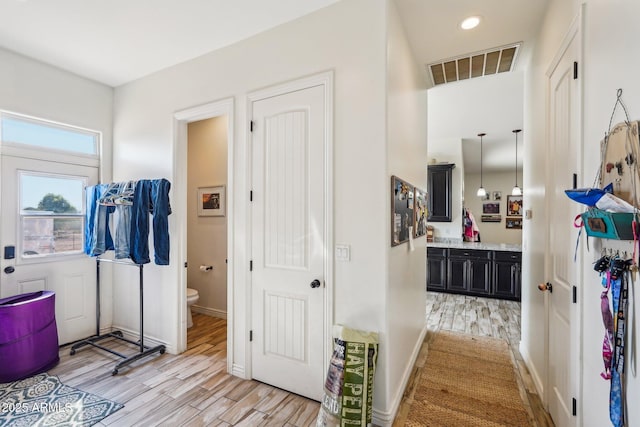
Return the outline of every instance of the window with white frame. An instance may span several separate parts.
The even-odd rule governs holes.
[[[19,246],[22,258],[33,258],[53,255],[82,253],[84,244],[84,225],[85,211],[84,190],[88,180],[84,177],[70,176],[54,174],[47,174],[28,171],[19,171],[20,194],[19,219],[21,236]]]
[[[0,112],[0,138],[3,145],[47,150],[85,156],[97,156],[99,152],[100,133],[86,129],[6,112]]]

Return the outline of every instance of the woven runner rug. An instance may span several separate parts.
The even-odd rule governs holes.
[[[91,426],[125,406],[124,405],[104,399],[92,394],[62,384],[57,377],[43,373],[29,378],[11,383],[0,384],[0,427],[63,426]]]
[[[530,425],[528,414],[522,401],[507,343],[499,338],[480,337],[448,332],[438,332],[429,345],[427,359],[419,380],[407,418],[406,426],[454,427],[465,426],[483,427],[512,426],[524,427]]]

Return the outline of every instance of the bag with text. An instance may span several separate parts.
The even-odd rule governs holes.
[[[372,426],[372,405],[373,385],[378,349],[378,334],[374,332],[366,332],[348,328],[337,324],[333,329],[334,341],[334,349],[328,370],[324,387],[324,394],[315,427]]]

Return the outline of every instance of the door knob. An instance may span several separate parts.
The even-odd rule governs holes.
[[[552,291],[553,287],[551,283],[547,282],[548,283],[542,283],[538,285],[538,289],[543,292],[547,291],[547,289],[550,293],[554,292]]]
[[[310,287],[312,288],[316,288],[320,287],[321,283],[317,278],[310,283]]]
[[[16,269],[12,266],[7,266],[4,270],[4,271],[6,274],[10,274],[14,272],[15,270]]]

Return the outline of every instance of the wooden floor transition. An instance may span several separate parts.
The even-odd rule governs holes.
[[[188,350],[180,355],[165,354],[147,359],[125,368],[116,376],[111,375],[112,368],[119,359],[107,353],[90,348],[80,350],[73,356],[69,356],[69,347],[61,348],[61,363],[48,373],[58,376],[63,383],[124,404],[124,408],[102,421],[98,426],[154,426],[158,425],[187,426],[314,426],[319,403],[259,382],[243,380],[226,373],[226,320],[193,313],[194,326],[188,330]],[[458,331],[474,335],[500,337],[509,341],[524,402],[530,412],[531,426],[554,426],[542,407],[530,377],[517,349],[520,338],[520,304],[515,302],[428,292],[427,309],[428,333],[393,426],[402,426],[416,384],[427,356],[429,338],[438,330]],[[112,347],[128,354],[136,350],[114,341]]]

